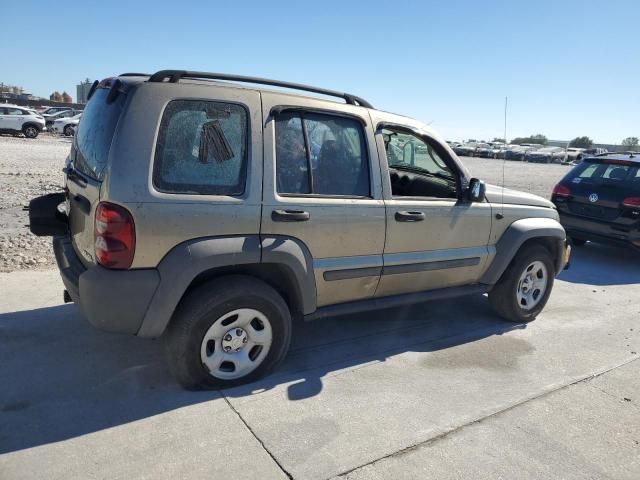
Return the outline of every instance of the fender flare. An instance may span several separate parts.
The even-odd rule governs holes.
[[[286,267],[295,279],[293,283],[298,291],[293,292],[297,297],[304,314],[313,312],[316,307],[316,290],[310,253],[303,243],[291,237],[249,235],[228,237],[209,237],[191,240],[176,246],[162,259],[157,268],[160,278],[160,283],[149,305],[137,335],[142,337],[157,338],[163,333],[170,321],[177,306],[194,279],[199,275],[207,271],[225,267],[238,267],[271,263]]]
[[[560,272],[562,268],[562,257],[563,247],[566,240],[566,234],[564,229],[558,221],[550,218],[525,218],[513,222],[506,230],[496,244],[496,253],[493,261],[480,280],[481,283],[492,285],[496,284],[521,247],[526,241],[537,238],[542,238],[549,239],[557,243],[557,254],[555,260],[556,274]]]

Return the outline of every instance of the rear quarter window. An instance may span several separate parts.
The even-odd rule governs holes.
[[[98,88],[85,108],[75,139],[76,157],[74,167],[84,174],[95,179],[101,179],[108,160],[108,156],[117,124],[121,114],[126,95],[122,94],[118,95],[112,103],[108,104],[106,100],[109,90]]]
[[[162,118],[156,148],[153,177],[154,187],[160,191],[170,193],[221,195],[238,196],[244,194],[248,156],[248,118],[246,110],[241,105],[212,101],[188,100],[174,100],[168,104]]]

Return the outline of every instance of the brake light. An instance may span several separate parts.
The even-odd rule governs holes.
[[[135,253],[135,228],[133,218],[129,211],[121,206],[106,202],[100,202],[97,207],[95,217],[95,252],[98,263],[106,268],[117,269],[126,269],[130,267]]]
[[[554,196],[562,197],[568,197],[572,194],[571,193],[570,189],[560,184],[558,184],[554,187],[553,192]]]
[[[622,202],[624,206],[634,208],[640,208],[640,197],[627,197]]]

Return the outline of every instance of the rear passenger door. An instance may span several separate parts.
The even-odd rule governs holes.
[[[265,237],[280,235],[295,239],[304,245],[311,257],[317,292],[317,305],[321,306],[366,298],[374,295],[381,271],[385,232],[385,211],[374,137],[366,109],[359,107],[274,93],[263,94],[263,116],[265,120],[264,143],[265,162],[261,235]]]

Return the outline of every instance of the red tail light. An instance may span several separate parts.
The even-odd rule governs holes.
[[[638,208],[640,208],[640,197],[628,197],[623,200],[623,205],[627,207]]]
[[[126,269],[130,267],[135,253],[135,228],[133,218],[128,210],[121,206],[106,202],[100,202],[96,209],[95,222],[95,252],[98,263],[105,267],[113,269]]]
[[[570,189],[560,184],[558,184],[554,187],[553,192],[553,194],[559,197],[568,197],[572,194],[571,193]]]

